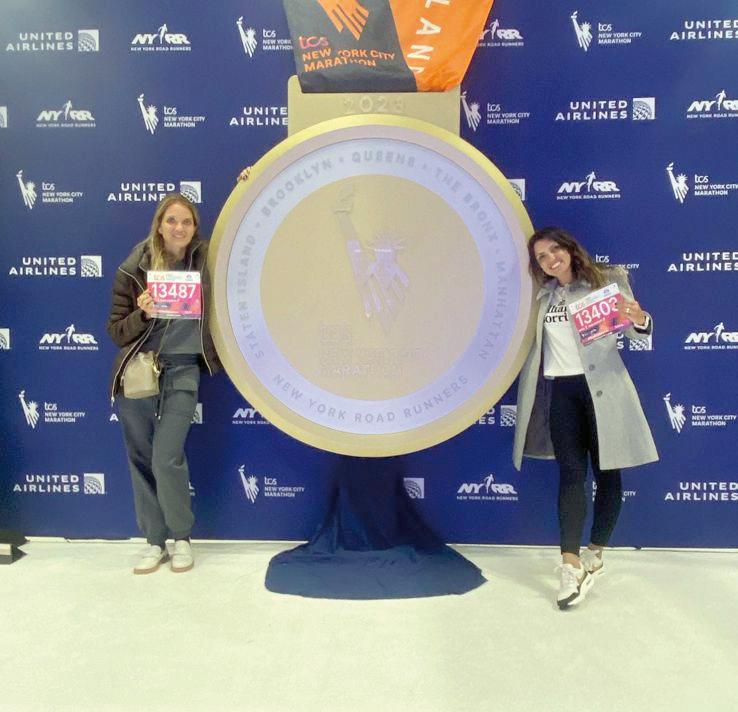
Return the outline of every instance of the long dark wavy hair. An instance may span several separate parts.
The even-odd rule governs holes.
[[[570,254],[572,271],[575,280],[585,280],[593,287],[598,289],[606,285],[607,279],[604,269],[596,264],[584,247],[569,233],[560,227],[546,227],[536,231],[529,239],[527,244],[529,257],[529,269],[536,282],[540,285],[551,278],[541,268],[535,256],[535,244],[544,238],[552,240],[565,249]]]

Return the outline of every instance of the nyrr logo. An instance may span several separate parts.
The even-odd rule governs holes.
[[[461,93],[461,101],[464,114],[468,127],[474,131],[476,131],[481,121],[480,105],[477,101],[468,102],[467,97],[467,92],[465,91]]]
[[[667,393],[663,398],[670,424],[673,430],[680,434],[687,421],[694,427],[716,427],[723,428],[736,423],[738,415],[734,413],[715,413],[709,412],[707,406],[703,404],[693,404],[688,407],[680,403],[671,404],[671,394]]]
[[[680,481],[678,490],[665,492],[664,501],[677,502],[705,503],[714,502],[738,502],[738,482],[734,481]]]
[[[682,29],[677,31],[673,31],[669,37],[670,41],[689,41],[722,40],[727,39],[731,40],[738,39],[738,19],[734,18],[724,19],[685,20]]]
[[[247,475],[245,471],[245,465],[241,465],[238,470],[243,487],[245,495],[248,501],[254,504],[260,491],[258,477],[251,475]]]
[[[191,51],[191,47],[190,42],[186,34],[170,32],[166,23],[158,28],[156,32],[152,33],[143,33],[135,35],[131,41],[130,50],[134,52],[173,51]]]
[[[242,408],[238,408],[234,413],[232,417],[232,425],[267,425],[268,423],[254,408],[244,407]]]
[[[512,484],[495,482],[494,474],[490,474],[477,483],[464,483],[458,488],[456,499],[460,501],[518,501],[518,494]]]
[[[738,349],[738,332],[730,332],[725,330],[724,322],[719,322],[711,332],[691,332],[684,341],[684,350],[715,350]]]
[[[555,113],[555,121],[570,121],[574,122],[591,121],[617,121],[628,120],[629,116],[635,121],[645,121],[656,120],[656,106],[654,97],[635,97],[631,98],[573,100],[568,103],[568,109]]]
[[[4,129],[8,127],[8,114],[6,106],[0,106],[0,129]]]
[[[85,411],[64,411],[60,409],[57,403],[51,402],[43,402],[43,411],[39,413],[39,404],[35,401],[26,399],[25,390],[21,390],[18,396],[27,425],[32,429],[35,429],[42,417],[44,424],[75,424],[86,416]]]
[[[0,351],[5,350],[11,350],[11,334],[10,329],[6,328],[0,328]]]
[[[36,128],[96,128],[95,118],[89,109],[75,109],[71,100],[68,99],[59,109],[45,109],[41,110],[37,118],[36,123]]]
[[[85,195],[82,191],[69,191],[57,189],[56,183],[42,180],[40,188],[41,204],[48,205],[62,205],[74,203]],[[39,196],[38,185],[35,181],[24,179],[23,170],[19,170],[16,176],[22,199],[25,205],[29,210],[33,209]]]
[[[242,106],[242,111],[240,115],[231,116],[228,126],[255,127],[266,127],[275,126],[286,127],[288,121],[287,110],[287,106],[251,105]]]
[[[410,499],[425,499],[425,489],[424,478],[417,478],[405,477],[403,480],[404,488],[407,494]]]
[[[519,178],[517,179],[508,179],[509,183],[518,196],[521,201],[526,201],[526,180],[523,178]]]
[[[597,46],[607,46],[628,45],[642,38],[642,33],[635,31],[624,31],[616,29],[611,22],[596,22],[596,28]],[[584,52],[588,51],[593,39],[593,28],[590,22],[580,22],[578,18],[578,11],[574,11],[570,17],[572,22],[578,45]]]
[[[557,200],[580,200],[603,199],[619,199],[621,196],[620,189],[614,181],[597,179],[596,173],[592,171],[581,181],[575,181],[563,182],[559,187],[557,191]]]
[[[206,117],[203,115],[191,115],[182,113],[177,106],[162,106],[163,127],[167,129],[170,128],[194,128],[204,122]],[[138,105],[142,116],[145,129],[153,135],[157,128],[160,122],[157,108],[154,104],[145,105],[143,92],[137,99]]]
[[[686,115],[686,119],[713,119],[738,118],[738,99],[732,99],[728,98],[727,92],[723,89],[715,95],[714,99],[708,100],[695,100],[688,107]]]
[[[247,26],[244,30],[244,19],[242,15],[236,20],[236,24],[243,51],[247,57],[252,58],[258,47],[258,34],[256,29],[251,26]],[[278,51],[283,50],[292,51],[292,43],[290,38],[281,38],[277,37],[276,30],[264,28],[261,33],[262,51]],[[325,46],[328,44],[325,38],[306,38],[300,37],[300,44],[302,50],[308,48],[313,49],[318,46]],[[325,45],[316,45],[309,42],[314,39],[320,39],[325,41]],[[303,40],[309,41],[303,45]]]
[[[489,26],[484,29],[479,39],[478,48],[503,47],[520,47],[524,46],[524,39],[519,30],[511,28],[502,28],[498,19],[495,19],[490,22]]]
[[[63,332],[59,333],[50,332],[44,334],[39,341],[39,351],[99,351],[98,343],[92,334],[77,332],[76,328],[74,324],[70,324]]]
[[[58,31],[22,32],[18,34],[17,40],[7,43],[5,48],[5,52],[53,52],[74,51],[75,49],[79,52],[98,52],[100,48],[99,35],[99,29],[79,29],[77,33],[77,39],[76,46],[74,40],[76,34],[72,31]]]

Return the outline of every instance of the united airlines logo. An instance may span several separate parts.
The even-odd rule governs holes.
[[[247,56],[252,57],[257,48],[256,30],[252,27],[243,28],[243,18],[241,15],[236,22],[236,23],[244,52]]]
[[[570,121],[575,122],[628,120],[630,118],[634,121],[651,121],[656,119],[656,102],[655,97],[633,97],[635,98],[595,99],[573,100],[569,102],[566,109],[555,114],[555,121]]]
[[[82,109],[74,108],[72,101],[68,99],[59,109],[45,109],[41,110],[36,120],[36,126],[39,128],[72,128],[76,127],[89,128],[94,128],[96,125],[95,118],[89,109]]]
[[[585,22],[580,23],[578,19],[578,11],[574,11],[570,17],[573,24],[579,46],[583,51],[587,52],[592,41],[591,23]]]
[[[401,241],[389,235],[375,235],[372,241],[365,246],[361,241],[351,217],[353,206],[353,192],[349,190],[342,194],[333,209],[341,232],[345,240],[345,245],[357,289],[361,297],[366,318],[378,320],[385,332],[389,331],[404,300],[404,295],[409,285],[409,278],[398,262],[398,254],[404,248]]]
[[[29,210],[33,209],[37,199],[36,184],[32,181],[25,181],[23,177],[23,172],[21,169],[16,175],[23,201],[25,205]]]
[[[84,494],[93,495],[103,495],[106,493],[105,486],[105,475],[102,473],[83,473],[83,490]]]
[[[4,129],[8,127],[8,115],[6,106],[0,106],[0,129]]]
[[[180,181],[180,193],[190,201],[190,202],[198,204],[202,202],[202,196],[201,181]]]
[[[25,390],[21,390],[18,395],[27,424],[30,428],[35,429],[38,423],[40,416],[37,402],[33,401],[26,401]]]
[[[254,504],[259,493],[258,479],[252,475],[246,475],[245,470],[245,465],[241,465],[238,469],[246,497],[252,504]]]
[[[511,28],[503,28],[500,23],[499,19],[496,18],[490,22],[489,26],[484,29],[481,35],[478,43],[478,47],[522,47],[524,44],[524,40],[519,30]]]
[[[619,199],[621,195],[618,185],[613,180],[605,180],[599,179],[593,170],[582,181],[565,181],[559,187],[557,193],[557,200],[613,199]]]
[[[98,29],[82,29],[78,31],[78,52],[97,52],[100,50],[99,31]]]
[[[405,490],[409,498],[414,499],[425,499],[425,489],[424,478],[417,478],[405,477],[403,480]]]
[[[6,43],[5,52],[61,52],[77,50],[79,52],[96,52],[100,51],[99,29],[81,29],[77,31],[75,44],[75,32],[67,30],[55,31],[19,32],[16,40]]]
[[[80,255],[80,276],[84,278],[100,278],[103,276],[102,267],[102,256],[86,255]]]
[[[719,19],[685,20],[681,29],[672,32],[669,37],[670,41],[692,41],[733,40],[738,39],[738,18]]]
[[[10,329],[6,328],[0,328],[0,351],[5,350],[11,350],[11,334]]]
[[[465,118],[470,129],[476,132],[481,120],[480,105],[479,103],[474,101],[469,103],[467,99],[467,92],[465,91],[461,93],[461,102]]]
[[[149,33],[141,33],[137,34],[132,38],[130,49],[137,52],[146,51],[191,51],[191,44],[186,34],[179,32],[172,32],[166,23],[160,26],[155,32]]]
[[[202,192],[201,181],[181,180],[177,188],[177,183],[170,181],[151,182],[147,181],[137,182],[129,181],[120,183],[120,189],[115,192],[110,192],[107,197],[107,202],[134,203],[158,203],[168,194],[178,191],[193,203],[202,203]]]
[[[633,99],[632,108],[632,119],[635,121],[650,121],[656,118],[655,97],[638,97]]]
[[[508,179],[508,182],[518,196],[521,201],[526,201],[526,182],[524,178],[519,178],[517,179]]]

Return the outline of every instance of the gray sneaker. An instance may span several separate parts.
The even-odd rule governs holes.
[[[160,564],[167,561],[168,555],[166,549],[156,545],[149,545],[141,554],[139,559],[132,572],[137,575],[153,573],[159,568]]]

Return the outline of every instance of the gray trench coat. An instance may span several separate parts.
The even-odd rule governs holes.
[[[617,349],[616,337],[612,334],[583,347],[577,335],[576,341],[595,411],[601,470],[617,469],[635,466],[658,460],[658,454],[635,388]],[[542,354],[543,322],[556,286],[556,280],[550,280],[540,290],[537,297],[538,312],[535,340],[519,376],[516,426],[513,450],[513,461],[516,469],[520,470],[523,456],[544,459],[554,459],[554,454],[550,434],[548,418],[552,381],[543,377]],[[634,299],[625,270],[621,268],[612,268],[607,282],[616,281],[625,299]],[[579,281],[566,288],[566,304],[582,298],[592,291],[588,282]],[[647,338],[653,330],[652,322],[648,332],[638,332],[632,327],[624,333],[630,339]]]

